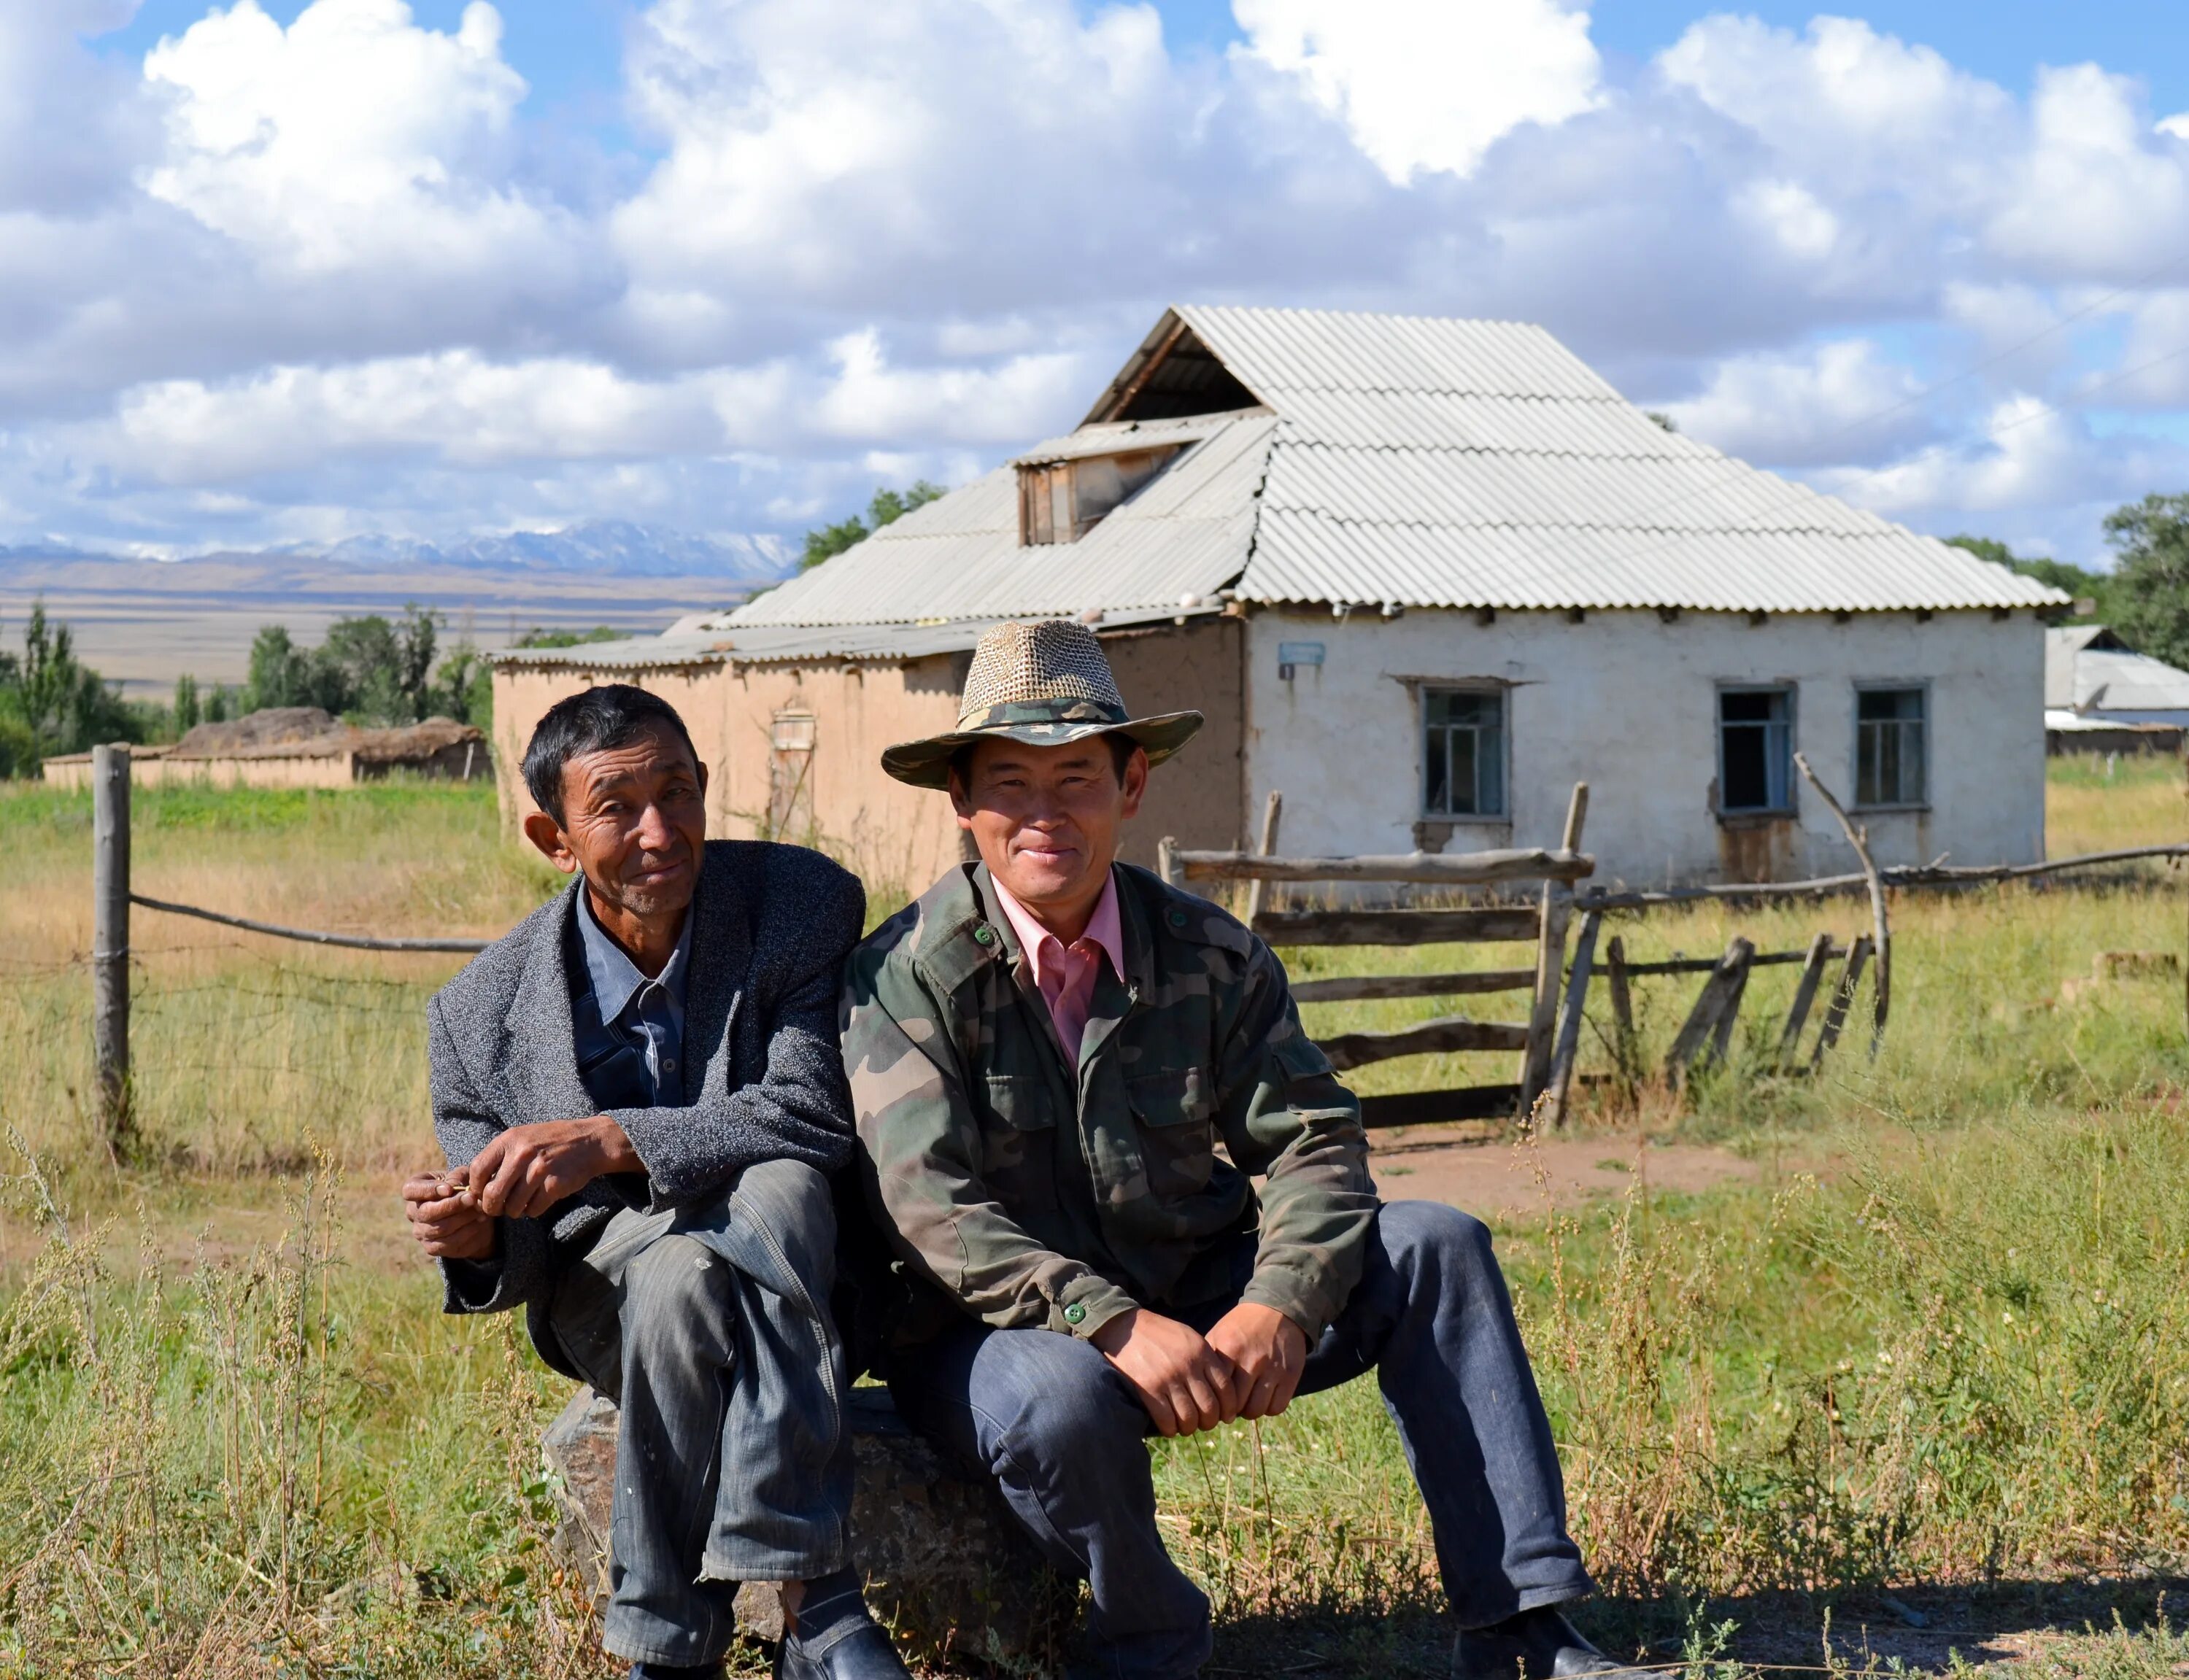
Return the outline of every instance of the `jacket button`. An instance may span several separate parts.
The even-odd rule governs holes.
[[[976,927],[973,936],[977,943],[984,946],[993,945],[996,938],[993,928],[985,923]]]
[[[1175,929],[1182,930],[1186,927],[1188,922],[1188,915],[1181,909],[1174,907],[1168,912],[1168,918],[1171,926]]]
[[[1086,1310],[1083,1303],[1074,1301],[1063,1308],[1063,1316],[1068,1323],[1076,1326],[1083,1322],[1086,1316]]]

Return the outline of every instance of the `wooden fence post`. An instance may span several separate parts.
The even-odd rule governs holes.
[[[1281,791],[1274,790],[1268,795],[1260,832],[1259,852],[1261,856],[1276,856],[1277,837],[1280,826],[1283,797]],[[1259,878],[1249,882],[1243,919],[1250,931],[1265,905],[1268,883]]]
[[[1832,952],[1832,939],[1829,931],[1819,933],[1812,942],[1781,1035],[1777,1060],[1782,1068],[1792,1069],[1796,1064],[1798,1046]]]
[[[1615,935],[1609,940],[1607,953],[1607,988],[1614,1025],[1614,1051],[1619,1074],[1630,1098],[1640,1076],[1637,1034],[1632,1012],[1630,979],[1623,939]]]
[[[1535,997],[1521,1077],[1521,1114],[1527,1118],[1537,1097],[1546,1091],[1549,1076],[1564,961],[1564,943],[1574,895],[1571,887],[1563,881],[1551,879],[1543,885],[1540,903],[1541,925]],[[1589,799],[1588,784],[1579,781],[1572,791],[1561,847],[1568,854],[1579,851]]]
[[[1157,873],[1166,884],[1174,887],[1183,886],[1183,876],[1177,860],[1179,846],[1174,837],[1164,836],[1159,840],[1157,853]]]
[[[1724,1014],[1738,1006],[1738,1000],[1745,987],[1754,946],[1746,938],[1735,935],[1703,988],[1668,1053],[1665,1070],[1667,1080],[1676,1089],[1684,1085],[1689,1069]]]
[[[1568,979],[1564,1008],[1553,1057],[1548,1088],[1547,1123],[1553,1126],[1562,1125],[1566,1117],[1566,1107],[1578,1053],[1581,1029],[1592,968],[1593,956],[1603,913],[1593,910],[1584,912]]]
[[[92,957],[93,995],[93,1043],[102,1133],[110,1154],[121,1155],[129,1130],[130,752],[127,744],[98,745],[93,749],[94,919]]]
[[[1752,972],[1752,961],[1743,961],[1739,977],[1719,1012],[1711,1039],[1705,1065],[1722,1064],[1729,1055],[1732,1036],[1745,996],[1745,988]]]
[[[1856,854],[1863,872],[1872,912],[1872,944],[1876,967],[1873,1033],[1869,1054],[1874,1061],[1879,1053],[1886,1027],[1890,1002],[1891,946],[1887,906],[1881,877],[1868,848],[1866,829],[1857,826],[1836,797],[1818,777],[1802,753],[1793,754],[1793,762],[1833,814]]]
[[[1850,1009],[1864,970],[1874,949],[1871,934],[1858,935],[1850,949],[1840,982],[1829,1006],[1808,1065],[1813,1072],[1820,1067],[1825,1054],[1835,1046]]]

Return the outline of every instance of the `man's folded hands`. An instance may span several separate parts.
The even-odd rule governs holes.
[[[1189,1326],[1145,1309],[1136,1309],[1110,1322],[1091,1340],[1134,1389],[1159,1433],[1167,1437],[1189,1435],[1238,1419],[1279,1415],[1288,1407],[1304,1373],[1309,1344],[1304,1332],[1281,1311],[1253,1303],[1242,1303],[1224,1316],[1205,1338]]]

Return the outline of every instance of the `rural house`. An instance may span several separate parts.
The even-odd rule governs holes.
[[[2178,753],[2189,730],[2189,674],[2132,649],[2106,625],[2082,624],[2056,627],[2047,632],[2045,713],[2048,747],[2055,753]]]
[[[429,779],[471,781],[486,776],[491,758],[482,730],[442,716],[393,728],[355,728],[315,706],[265,708],[237,719],[198,724],[171,746],[141,746],[132,748],[131,777],[140,786],[195,782],[217,786],[337,788],[405,774]],[[92,786],[92,754],[83,753],[46,758],[42,772],[46,781],[78,790]]]
[[[1290,854],[1367,854],[1555,843],[1571,784],[1592,784],[1587,841],[1604,882],[1786,878],[1849,865],[1844,837],[1793,769],[1797,750],[1861,816],[1881,863],[2027,861],[2044,849],[2045,623],[2067,607],[2059,592],[1675,434],[1636,409],[1541,329],[1525,324],[1277,309],[1189,307],[1168,310],[1072,433],[1044,443],[732,612],[689,617],[660,638],[502,655],[496,662],[497,753],[512,813],[523,804],[511,772],[535,720],[557,696],[596,680],[640,681],[679,705],[711,764],[717,832],[824,837],[880,882],[921,885],[960,854],[945,802],[887,780],[875,763],[885,745],[948,727],[969,651],[984,628],[1007,617],[1077,616],[1104,635],[1128,701],[1143,710],[1198,706],[1210,727],[1153,786],[1132,855],[1145,862],[1164,833],[1198,848],[1246,842],[1271,790],[1286,794],[1281,848]]]

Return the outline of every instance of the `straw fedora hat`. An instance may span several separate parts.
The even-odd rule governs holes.
[[[1053,747],[1111,731],[1127,736],[1145,749],[1152,765],[1175,754],[1205,722],[1202,713],[1190,710],[1134,719],[1128,712],[1097,636],[1085,625],[1060,619],[1025,623],[1008,622],[991,628],[977,643],[962,695],[956,730],[891,747],[881,756],[885,773],[910,786],[946,789],[951,758],[962,747],[986,738],[1003,737],[1039,747]]]

